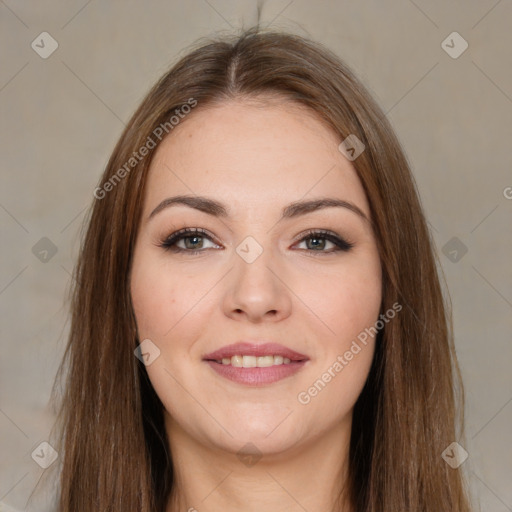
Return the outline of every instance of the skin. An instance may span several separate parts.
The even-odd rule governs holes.
[[[382,295],[381,266],[375,239],[369,223],[348,208],[333,207],[317,210],[295,218],[280,220],[282,208],[295,201],[330,197],[352,202],[370,219],[369,204],[352,163],[337,150],[341,140],[312,113],[296,104],[266,98],[260,101],[238,99],[194,111],[162,141],[151,164],[130,278],[131,294],[140,340],[149,339],[160,349],[160,355],[145,369],[165,408],[165,419],[177,484],[166,511],[188,510],[235,511],[330,511],[346,477],[353,408],[368,375],[374,352],[374,338],[364,347],[307,405],[298,402],[298,393],[307,391],[350,346],[359,334],[378,320]],[[253,388],[229,381],[213,371],[201,357],[225,345],[248,338],[265,339],[285,345],[311,358],[299,372],[278,382]],[[182,194],[208,196],[225,204],[232,214],[224,219],[182,205],[167,207],[148,220],[149,215],[163,199]],[[206,229],[214,237],[182,240],[177,245],[204,251],[198,255],[169,252],[159,246],[170,234],[185,227]],[[355,244],[350,251],[329,252],[336,246],[326,239],[300,240],[307,229],[327,229]],[[254,262],[248,263],[235,250],[248,235],[254,238],[264,250]],[[249,442],[263,455],[254,465],[236,454]]]

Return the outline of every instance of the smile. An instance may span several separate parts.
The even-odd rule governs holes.
[[[230,365],[234,367],[252,368],[257,367],[261,368],[275,366],[285,364],[289,364],[292,362],[289,358],[278,355],[268,355],[256,357],[257,356],[243,355],[235,355],[230,358],[229,357],[216,360],[217,363],[225,365]]]
[[[251,342],[241,341],[221,348],[204,356],[203,361],[209,365],[217,375],[234,382],[251,386],[261,386],[273,383],[292,376],[299,372],[309,360],[309,357],[277,343],[260,342]]]
[[[253,356],[234,356],[220,360],[204,360],[214,371],[218,375],[233,382],[249,386],[262,386],[271,384],[293,376],[302,369],[308,360],[293,361],[288,358],[270,355],[257,357]]]

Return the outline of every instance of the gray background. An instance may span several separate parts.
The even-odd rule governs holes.
[[[0,272],[1,350],[0,375],[0,501],[20,510],[43,472],[30,455],[48,436],[53,418],[47,407],[51,386],[69,329],[67,294],[78,245],[80,227],[97,182],[125,122],[156,79],[198,38],[251,25],[256,21],[257,1],[202,0],[178,1],[0,1],[0,98],[2,182],[0,201],[2,260]],[[489,512],[512,511],[512,439],[511,319],[512,297],[511,234],[512,192],[511,153],[512,115],[512,1],[347,1],[267,0],[261,15],[265,24],[315,38],[333,50],[351,66],[376,97],[395,128],[410,160],[452,297],[457,350],[467,393],[467,458],[463,465],[476,503]],[[44,60],[30,45],[45,30],[60,46]],[[456,30],[469,45],[465,52],[453,59],[441,43]],[[452,52],[462,49],[461,41],[447,39]],[[47,240],[46,236],[58,251],[53,256]]]

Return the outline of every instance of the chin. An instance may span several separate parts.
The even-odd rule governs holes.
[[[246,443],[252,443],[261,451],[265,453],[279,453],[286,449],[290,448],[298,442],[297,436],[298,436],[296,421],[290,421],[292,416],[289,411],[281,411],[279,415],[256,419],[252,415],[248,417],[239,416],[237,421],[226,427],[233,437],[227,435],[222,437],[228,442],[230,451],[238,452]]]
[[[274,433],[269,436],[267,432],[262,432],[246,429],[248,430],[237,432],[233,432],[233,438],[224,439],[225,442],[217,445],[219,449],[229,452],[240,458],[251,455],[256,457],[267,456],[278,456],[293,448],[299,441],[287,432]]]

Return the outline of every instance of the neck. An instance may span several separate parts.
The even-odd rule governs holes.
[[[166,414],[166,425],[173,462],[174,476],[173,488],[166,512],[194,512],[205,510],[228,512],[240,511],[253,512],[268,510],[275,512],[299,512],[320,510],[342,512],[353,512],[345,493],[348,471],[348,453],[350,438],[351,418],[331,431],[322,433],[318,438],[279,454],[263,454],[260,458],[240,455],[212,446],[206,446],[193,439]]]

